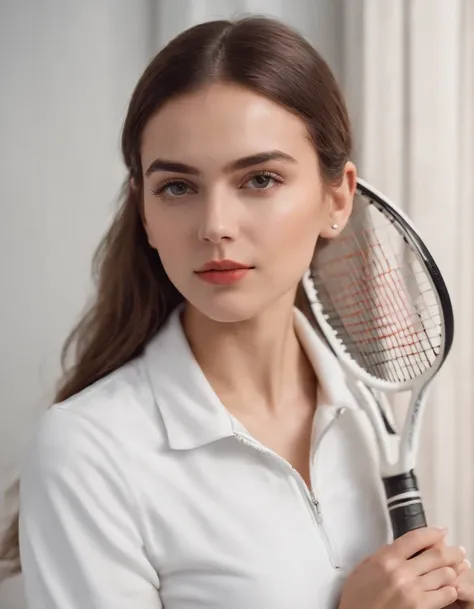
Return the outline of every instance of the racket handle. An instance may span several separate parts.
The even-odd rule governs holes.
[[[391,521],[394,537],[395,539],[410,531],[427,526],[426,519],[415,473],[412,469],[411,471],[401,474],[384,478],[383,480],[387,499],[387,505]]]

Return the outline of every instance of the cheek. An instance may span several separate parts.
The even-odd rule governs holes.
[[[272,257],[279,258],[286,257],[290,258],[301,257],[307,258],[308,264],[311,259],[318,235],[324,223],[323,207],[316,197],[310,197],[306,195],[305,199],[299,201],[295,196],[293,203],[283,206],[268,216],[262,231],[262,237],[267,245],[267,252]]]
[[[170,268],[179,267],[180,263],[189,240],[189,228],[187,224],[186,219],[175,213],[167,213],[166,209],[159,210],[157,206],[145,204],[144,209],[147,236],[150,244],[153,248],[158,250],[162,263],[166,271]]]

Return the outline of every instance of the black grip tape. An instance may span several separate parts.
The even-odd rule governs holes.
[[[394,536],[395,539],[410,531],[427,526],[426,519],[415,473],[412,470],[406,473],[384,478],[383,480],[387,499],[387,503]]]

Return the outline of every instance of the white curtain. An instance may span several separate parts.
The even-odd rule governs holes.
[[[419,475],[431,522],[448,526],[453,540],[466,546],[472,555],[474,551],[474,473],[474,417],[472,413],[474,398],[474,326],[472,319],[474,308],[472,232],[474,228],[474,6],[472,0],[408,0],[396,2],[381,2],[377,0],[348,0],[341,5],[344,20],[342,82],[348,101],[357,137],[356,155],[360,173],[404,208],[411,216],[438,262],[452,297],[456,322],[454,347],[432,391],[420,452]]]

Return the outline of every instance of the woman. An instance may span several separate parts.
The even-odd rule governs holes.
[[[391,544],[370,427],[346,386],[342,372],[302,312],[306,305],[298,287],[319,239],[335,238],[349,218],[357,171],[350,159],[351,137],[344,101],[325,62],[300,36],[275,21],[252,18],[233,23],[220,21],[199,25],[178,36],[149,65],[133,94],[123,132],[122,149],[128,173],[123,205],[99,251],[99,283],[96,303],[71,338],[77,341],[77,357],[52,408],[42,420],[25,465],[21,481],[20,548],[30,609],[150,609],[227,608],[369,609],[442,608],[458,600],[474,603],[469,565],[462,549],[444,543],[445,531],[429,528],[409,534]]]

